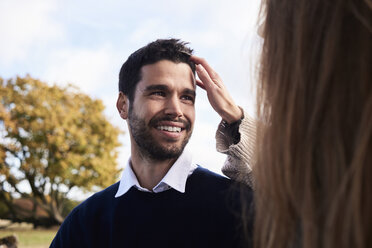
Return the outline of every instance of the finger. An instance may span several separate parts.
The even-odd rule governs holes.
[[[203,63],[203,60],[206,60],[198,56],[194,55],[193,55],[191,56],[190,57],[190,58],[194,63],[199,64]]]
[[[203,67],[202,65],[198,64],[196,67],[196,71],[200,80],[201,80],[203,84],[205,89],[211,88],[214,84],[213,80],[212,80],[207,72]]]
[[[200,87],[205,90],[205,87],[202,81],[198,79],[196,80],[196,84]]]
[[[193,55],[189,58],[197,64],[201,64],[205,69],[211,78],[212,79],[218,80],[220,79],[218,74],[214,70],[208,63],[205,59],[194,55]]]

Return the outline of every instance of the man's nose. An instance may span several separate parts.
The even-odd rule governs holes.
[[[167,102],[166,101],[165,114],[170,115],[174,117],[179,117],[183,116],[183,112],[181,106],[180,100],[176,97],[175,96],[170,98],[169,98]]]

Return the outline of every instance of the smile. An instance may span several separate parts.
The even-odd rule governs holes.
[[[177,133],[181,132],[182,129],[180,127],[168,126],[158,126],[157,129],[159,130],[171,132],[175,132]]]

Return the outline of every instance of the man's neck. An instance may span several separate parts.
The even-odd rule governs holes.
[[[134,172],[141,187],[145,188],[152,191],[152,190],[163,178],[167,173],[177,159],[177,158],[173,159],[163,160],[162,161],[156,160],[143,156],[142,155],[132,151],[131,158],[131,165]]]

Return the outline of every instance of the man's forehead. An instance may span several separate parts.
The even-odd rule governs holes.
[[[152,63],[148,63],[143,65],[142,66],[140,69],[142,72],[143,68],[154,65],[159,64],[161,64],[166,63],[180,65],[178,64],[187,65],[189,69],[190,68],[191,71],[193,71],[192,66],[188,63],[185,61],[175,61],[168,59],[162,59],[158,60]],[[192,61],[191,63],[193,63]]]
[[[192,84],[194,89],[196,86],[196,76],[193,72],[189,64],[182,62],[175,62],[168,60],[161,60],[154,63],[145,65],[141,67],[140,74],[140,82],[144,80],[156,83],[156,80],[158,80],[170,78],[175,79],[173,78],[187,79],[185,80],[191,79]],[[185,81],[181,81],[174,80],[180,83]],[[178,66],[182,64],[182,69]],[[177,67],[174,67],[175,64]]]

